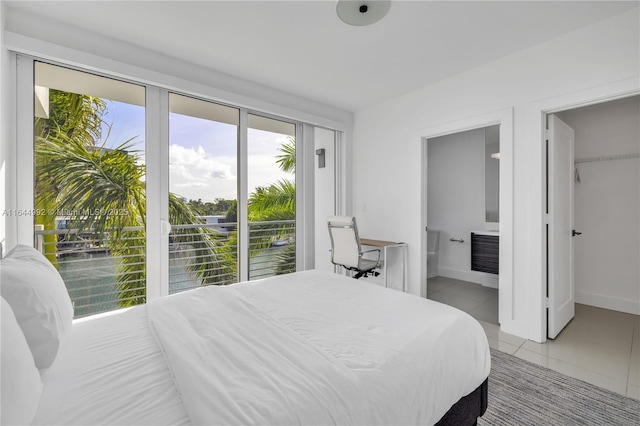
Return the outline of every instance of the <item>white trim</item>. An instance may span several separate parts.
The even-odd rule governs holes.
[[[352,211],[352,204],[353,180],[352,176],[353,168],[348,166],[352,163],[352,154],[353,150],[351,144],[347,144],[345,132],[337,131],[335,133],[335,214],[340,215],[350,215]]]
[[[168,91],[147,85],[146,90],[145,115],[145,145],[146,171],[145,181],[146,185],[146,276],[146,287],[147,301],[169,294],[169,236],[167,232],[167,226],[169,219],[168,195],[169,191],[169,131],[168,126],[169,118]]]
[[[338,131],[334,131],[334,142],[333,146],[334,150],[334,184],[333,215],[347,215],[345,206],[346,204],[346,194],[348,189],[350,194],[353,187],[348,186],[345,179],[347,158],[346,149],[344,142],[344,132]],[[333,264],[333,269],[334,273],[344,273],[339,266]],[[351,180],[348,184],[351,185]]]
[[[314,207],[315,201],[315,134],[313,125],[306,124],[296,125],[296,163],[303,167],[296,167],[296,270],[306,270],[315,268],[315,211]]]
[[[529,197],[529,204],[531,213],[527,239],[530,245],[528,252],[532,267],[530,271],[531,282],[528,297],[530,311],[527,315],[529,319],[529,332],[527,337],[531,340],[541,343],[545,342],[547,338],[546,297],[546,238],[545,227],[546,205],[546,177],[545,173],[546,163],[546,115],[552,113],[627,97],[640,94],[640,80],[635,77],[535,102],[530,105],[528,119],[531,126],[530,140],[527,145],[531,151],[527,157],[531,159],[531,175]]]
[[[429,137],[424,137],[421,131],[421,133],[415,137],[420,138],[421,156],[421,198],[420,202],[421,208],[421,234],[420,267],[421,272],[420,277],[420,296],[426,298],[428,294],[427,290],[427,280],[429,277],[427,269],[428,260],[427,239],[427,216],[428,186],[427,182],[428,176],[428,142]],[[440,269],[438,268],[438,274]]]
[[[14,208],[16,204],[16,195],[17,191],[16,182],[17,171],[16,152],[16,129],[14,125],[16,118],[17,89],[16,85],[17,61],[16,55],[7,53],[0,45],[0,55],[3,55],[2,71],[0,75],[0,84],[2,91],[0,125],[0,157],[0,185],[4,185],[0,191],[2,199],[2,214],[6,208]],[[0,255],[3,256],[18,244],[17,229],[17,220],[16,216],[3,215],[0,239],[2,251]],[[0,4],[4,8],[4,2]]]
[[[148,63],[169,64],[165,67],[179,68],[181,72],[177,74],[175,70],[170,74],[119,61],[8,31],[6,31],[4,41],[7,49],[82,69],[108,75],[118,79],[156,86],[180,93],[234,106],[256,110],[286,118],[343,131],[351,128],[354,114],[336,108],[247,81],[192,64],[183,64],[173,58],[150,51],[129,46],[127,47],[139,51],[137,57],[148,59]],[[240,93],[240,91],[258,93],[261,98]],[[193,79],[180,78],[174,75],[194,75]]]
[[[240,114],[238,130],[239,134],[238,140],[237,159],[237,180],[238,187],[237,200],[237,225],[238,229],[237,234],[237,262],[238,278],[240,282],[249,280],[249,242],[248,209],[248,188],[247,184],[248,168],[248,113],[246,109],[242,108]]]
[[[8,207],[17,209],[14,221],[17,232],[17,243],[32,246],[34,242],[34,201],[34,81],[34,58],[23,56],[18,56],[16,62],[16,77],[17,81],[16,88],[16,127],[15,166],[14,172],[16,181],[15,206]]]
[[[419,141],[422,147],[422,193],[421,231],[421,288],[420,293],[424,298],[427,293],[427,241],[426,237],[427,217],[427,153],[426,144],[427,140],[436,137],[499,124],[500,128],[500,151],[501,155],[500,174],[500,253],[499,294],[499,321],[502,329],[516,335],[526,337],[526,324],[516,320],[514,314],[513,285],[513,211],[514,207],[513,190],[514,137],[513,132],[513,108],[506,108],[497,111],[425,128],[417,131],[414,140]]]

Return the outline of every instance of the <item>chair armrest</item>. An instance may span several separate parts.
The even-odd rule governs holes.
[[[377,258],[377,263],[380,263],[380,258],[381,250],[379,249],[373,249],[369,250],[363,251],[360,253],[360,257],[366,253],[375,252],[377,252],[378,253]]]

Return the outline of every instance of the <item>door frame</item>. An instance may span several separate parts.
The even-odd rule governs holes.
[[[513,307],[513,173],[513,148],[514,144],[513,127],[513,108],[507,108],[497,111],[426,128],[418,131],[420,139],[422,153],[421,178],[421,266],[421,296],[427,298],[427,235],[426,231],[427,223],[428,157],[427,140],[433,138],[496,125],[500,125],[500,247],[499,260],[500,264],[499,283],[499,322],[502,330],[516,334]]]
[[[530,142],[528,146],[528,157],[532,159],[531,168],[531,190],[528,195],[531,215],[528,228],[527,239],[529,245],[528,252],[531,259],[531,283],[528,296],[529,303],[527,316],[529,320],[529,339],[543,344],[547,339],[547,318],[546,314],[547,306],[546,296],[547,252],[547,238],[545,230],[547,224],[546,207],[546,190],[547,186],[546,171],[546,127],[547,115],[580,107],[597,104],[640,94],[640,85],[637,78],[630,78],[611,83],[543,100],[531,104],[529,110],[529,123],[531,123]]]

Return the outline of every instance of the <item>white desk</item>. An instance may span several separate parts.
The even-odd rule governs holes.
[[[383,268],[383,278],[384,286],[388,288],[399,288],[398,281],[402,282],[401,287],[402,291],[406,292],[407,285],[406,285],[408,270],[408,247],[406,243],[400,242],[385,241],[365,238],[361,238],[360,241],[363,246],[378,248],[382,248]]]

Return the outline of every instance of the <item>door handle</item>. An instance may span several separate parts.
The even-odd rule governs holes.
[[[582,234],[583,233],[575,230],[572,230],[572,236],[578,236]]]
[[[161,220],[161,236],[164,237],[168,237],[171,232],[172,228],[170,223],[168,220],[162,219]]]

